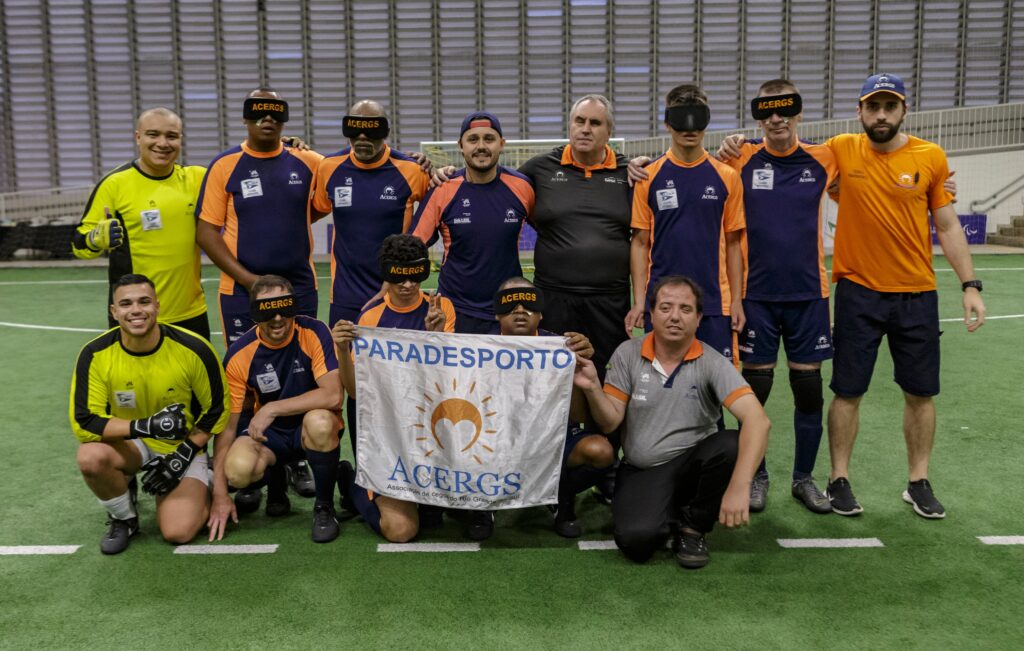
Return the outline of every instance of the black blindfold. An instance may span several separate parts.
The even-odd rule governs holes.
[[[511,313],[517,305],[521,305],[527,310],[533,312],[542,312],[543,304],[543,294],[539,288],[527,287],[513,287],[498,291],[493,300],[494,314],[501,315]]]
[[[294,295],[289,294],[277,297],[262,299],[257,299],[250,302],[250,316],[254,322],[259,323],[270,321],[274,319],[276,315],[280,314],[283,318],[288,318],[295,317],[298,313],[298,304]]]
[[[802,103],[801,96],[796,93],[755,98],[751,102],[751,115],[756,120],[761,121],[770,119],[773,114],[777,114],[781,117],[786,118],[794,117],[800,114],[802,110]]]
[[[285,100],[265,98],[247,98],[244,103],[243,110],[243,119],[258,121],[268,115],[276,121],[274,122],[283,123],[287,122],[289,118],[288,109],[288,104]]]
[[[389,124],[387,118],[382,116],[378,117],[367,117],[346,115],[343,119],[342,133],[346,138],[353,139],[363,133],[369,140],[383,140],[389,135]]]
[[[664,120],[675,131],[685,132],[702,131],[708,126],[711,116],[709,106],[702,104],[667,107],[665,111]]]
[[[385,259],[381,261],[381,275],[384,280],[390,283],[399,284],[407,280],[420,283],[426,280],[430,274],[430,264],[429,260],[425,258],[412,261],[401,261]]]

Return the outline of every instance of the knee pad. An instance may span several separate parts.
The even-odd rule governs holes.
[[[790,383],[794,398],[794,405],[797,411],[804,413],[817,413],[822,411],[823,405],[823,394],[821,373],[820,369],[804,370],[790,369],[789,375]]]
[[[772,388],[774,379],[774,368],[751,369],[745,368],[742,371],[742,375],[750,386],[759,401],[762,405],[766,404]]]

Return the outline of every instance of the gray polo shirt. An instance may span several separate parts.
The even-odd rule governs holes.
[[[729,407],[738,397],[754,393],[732,363],[714,350],[703,346],[696,338],[679,366],[669,377],[655,358],[653,332],[641,339],[632,339],[622,343],[612,356],[604,387],[606,393],[626,403],[626,434],[623,439],[624,459],[633,466],[647,468],[663,464],[717,431],[717,423],[721,406]]]

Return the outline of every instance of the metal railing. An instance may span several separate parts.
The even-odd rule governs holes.
[[[982,199],[972,201],[969,206],[971,213],[978,214],[986,213],[994,209],[1024,189],[1024,174],[1022,174],[989,196]]]
[[[1024,103],[1003,104],[908,113],[902,131],[941,145],[948,155],[992,152],[1024,147]],[[832,136],[844,133],[861,133],[862,128],[858,120],[852,118],[801,123],[799,127],[799,134],[802,139],[814,142],[823,142]],[[667,136],[630,140],[626,142],[623,152],[627,157],[660,155],[669,148],[671,139]],[[708,131],[705,135],[705,147],[713,152],[725,137],[734,133],[741,133],[749,138],[762,136],[759,128]]]

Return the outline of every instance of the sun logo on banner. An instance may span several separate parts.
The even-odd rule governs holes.
[[[479,465],[483,465],[481,455],[494,453],[489,437],[497,435],[498,430],[485,427],[485,420],[495,416],[497,412],[488,410],[487,404],[493,396],[487,396],[479,400],[479,405],[473,402],[476,383],[471,383],[465,397],[453,396],[446,396],[446,390],[440,384],[435,382],[436,395],[423,394],[425,403],[415,408],[429,421],[412,425],[419,430],[429,430],[429,437],[425,432],[414,440],[423,446],[425,456],[429,457],[438,450],[445,450],[451,447],[469,456]],[[465,437],[459,438],[459,432],[465,428],[459,426],[466,421],[472,426],[472,436],[464,443]],[[456,393],[458,389],[457,379],[452,379],[451,393]],[[449,423],[447,430],[441,427],[442,420]]]

